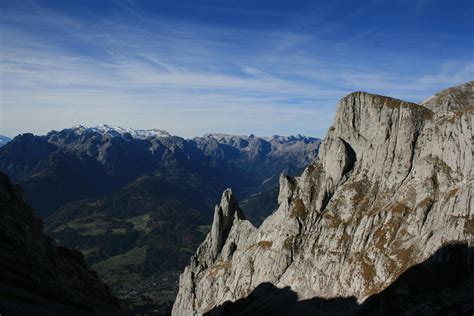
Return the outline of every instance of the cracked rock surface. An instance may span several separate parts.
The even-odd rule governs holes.
[[[279,288],[289,287],[298,294],[298,299],[347,297],[352,296],[360,303],[390,286],[399,276],[413,266],[426,260],[443,246],[455,242],[463,242],[472,247],[474,241],[473,190],[473,146],[474,80],[463,85],[444,90],[420,104],[411,103],[363,92],[353,92],[339,101],[333,124],[321,146],[319,157],[306,168],[300,177],[281,176],[277,210],[257,229],[246,220],[229,190],[225,191],[220,205],[216,209],[212,230],[201,245],[180,277],[179,291],[173,309],[173,315],[201,315],[228,301],[235,301],[246,297],[262,283],[269,283]]]

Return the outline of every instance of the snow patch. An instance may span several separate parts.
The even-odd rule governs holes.
[[[126,127],[126,128],[118,126],[117,127],[104,124],[102,124],[95,127],[87,127],[80,125],[74,126],[72,129],[75,133],[80,134],[87,132],[91,132],[98,133],[102,135],[108,135],[112,137],[122,137],[126,134],[130,134],[132,138],[139,139],[146,139],[158,137],[171,137],[171,134],[163,130],[157,129],[150,129],[146,130],[142,129],[135,129]]]

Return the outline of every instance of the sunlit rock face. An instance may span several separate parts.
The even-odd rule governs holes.
[[[298,299],[352,297],[360,304],[388,287],[410,268],[428,259],[443,246],[460,242],[472,246],[474,239],[473,171],[473,97],[474,81],[442,91],[420,105],[362,92],[355,92],[340,100],[333,124],[321,146],[318,158],[308,166],[300,177],[294,178],[282,175],[280,179],[279,208],[257,229],[248,222],[240,212],[229,212],[224,221],[220,218],[228,204],[230,191],[226,191],[216,213],[212,230],[180,277],[180,288],[173,310],[173,315],[202,315],[227,302],[245,298],[262,283],[268,283],[279,288],[289,287],[297,293]],[[226,234],[217,234],[225,221]],[[455,293],[446,288],[446,297],[454,297]]]

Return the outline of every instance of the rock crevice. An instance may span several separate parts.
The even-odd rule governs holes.
[[[241,218],[234,221],[219,253],[212,256],[216,260],[209,264],[205,257],[209,235],[204,242],[181,277],[178,296],[173,308],[173,315],[200,315],[227,301],[235,301],[246,297],[262,283],[270,283],[279,288],[291,287],[300,299],[320,298],[353,297],[360,303],[370,296],[381,292],[411,267],[426,260],[444,245],[455,242],[463,242],[472,246],[474,239],[473,192],[473,110],[465,104],[472,104],[474,82],[445,90],[420,105],[362,92],[351,93],[338,103],[334,122],[322,144],[318,158],[307,167],[300,177],[292,178],[284,175],[280,176],[279,208],[257,229]],[[186,279],[192,269],[195,288],[192,301],[187,299],[191,292]],[[231,244],[233,248],[232,256],[222,255]]]

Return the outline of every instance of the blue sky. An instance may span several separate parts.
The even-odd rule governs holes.
[[[178,135],[189,137],[211,132],[266,135],[302,134],[323,137],[332,121],[337,101],[351,91],[362,90],[417,102],[443,88],[474,79],[474,1],[449,0],[357,1],[107,1],[12,1],[0,0],[0,134],[11,136],[24,132],[44,133],[78,124],[93,126],[101,123],[138,128],[161,128]]]

